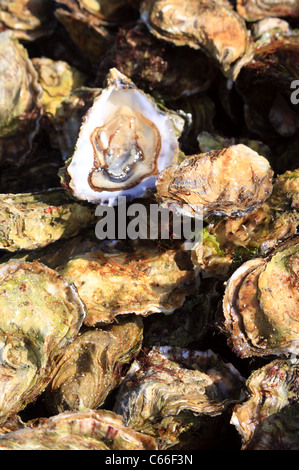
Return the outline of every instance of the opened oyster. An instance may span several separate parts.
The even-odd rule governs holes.
[[[241,216],[251,212],[262,204],[270,195],[272,191],[272,180],[273,172],[268,161],[257,153],[242,143],[219,151],[214,151],[189,157],[183,160],[181,164],[169,167],[160,174],[156,183],[158,199],[168,207],[180,213],[195,216],[225,215],[232,216]]]
[[[144,316],[157,312],[171,313],[177,308],[181,306],[188,295],[192,295],[195,284],[195,277],[192,264],[184,258],[186,253],[182,252],[181,261],[179,252],[175,250],[161,250],[157,248],[138,247],[133,253],[127,252],[106,253],[98,249],[72,258],[63,266],[58,271],[75,285],[87,309],[87,315],[84,321],[86,325],[93,326],[99,323],[111,323],[116,316],[131,313]]]
[[[240,15],[245,18],[246,21],[254,21],[268,17],[299,17],[299,6],[297,0],[285,0],[281,1],[273,0],[237,0],[237,10]]]
[[[32,142],[39,129],[41,97],[42,91],[37,79],[37,74],[30,59],[26,50],[10,32],[0,33],[0,65],[1,69],[0,88],[0,164],[13,164],[18,166],[23,163],[25,159],[32,147]]]
[[[250,395],[247,401],[242,404],[236,405],[232,416],[231,422],[238,430],[242,438],[242,450],[299,450],[299,431],[298,427],[299,409],[299,366],[298,361],[277,359],[255,371],[251,374],[246,384]]]
[[[54,369],[56,357],[61,351],[77,334],[81,326],[85,313],[84,305],[73,287],[61,276],[55,271],[38,262],[30,263],[19,261],[12,261],[1,265],[0,274],[0,338],[1,357],[0,366],[0,423],[4,423],[10,416],[18,412],[39,395],[49,383]]]
[[[48,419],[41,419],[37,426],[33,427],[27,427],[23,429],[0,436],[0,449],[5,450],[119,450],[156,450],[157,448],[154,439],[131,429],[123,424],[121,417],[110,411],[102,410],[96,411],[90,410],[79,412],[67,412],[59,414]]]
[[[117,323],[106,329],[98,330],[94,329],[84,332],[73,341],[64,351],[58,360],[47,394],[47,406],[56,413],[69,410],[77,410],[84,408],[96,409],[102,404],[112,389],[118,386],[122,378],[121,372],[125,365],[132,361],[140,349],[143,335],[143,324],[141,318],[122,319]]]
[[[241,400],[243,380],[238,371],[230,364],[226,364],[220,360],[218,356],[211,351],[203,352],[177,348],[161,347],[152,350],[146,357],[134,362],[125,380],[118,393],[115,408],[116,413],[122,415],[125,423],[134,429],[150,435],[155,438],[159,448],[169,448],[179,441],[180,434],[191,429],[208,433],[209,426],[213,426],[212,419],[224,413],[232,404]]]
[[[64,186],[70,190],[75,197],[97,204],[101,203],[116,204],[119,194],[130,199],[143,196],[147,190],[154,188],[156,178],[159,172],[176,161],[179,149],[174,125],[166,113],[161,111],[152,99],[136,88],[130,80],[113,68],[107,78],[107,86],[95,100],[84,119],[77,142],[74,155],[67,163],[62,175]]]
[[[229,343],[236,354],[242,357],[259,356],[266,356],[272,354],[281,355],[291,351],[293,342],[298,338],[299,330],[298,315],[299,311],[298,282],[299,239],[298,235],[283,243],[267,258],[256,258],[245,263],[233,273],[227,284],[223,301],[223,310],[225,318],[225,327],[229,335]]]
[[[0,210],[1,223],[0,234],[0,248],[12,251],[16,251],[20,249],[34,249],[42,247],[61,238],[67,238],[76,235],[80,230],[89,226],[95,219],[93,207],[75,201],[66,194],[61,188],[31,194],[30,193],[18,194],[0,194],[1,205]]]

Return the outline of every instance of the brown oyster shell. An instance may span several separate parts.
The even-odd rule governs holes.
[[[0,341],[1,345],[0,382],[0,423],[4,423],[12,415],[23,409],[43,391],[50,381],[54,369],[56,357],[68,343],[74,339],[80,329],[85,313],[84,306],[75,289],[60,275],[55,271],[38,262],[28,263],[20,261],[11,261],[1,265],[0,274]]]
[[[251,212],[261,205],[270,195],[272,191],[272,180],[273,172],[268,161],[250,148],[242,144],[238,144],[222,150],[205,153],[188,157],[179,165],[169,167],[160,174],[156,183],[158,199],[168,207],[184,214],[207,217],[213,215],[241,216]]]
[[[299,13],[299,5],[297,0],[254,0],[237,0],[237,10],[240,15],[247,21],[254,21],[262,19],[268,17],[298,17]]]
[[[298,289],[298,274],[299,240],[298,235],[278,246],[272,254],[266,258],[259,258],[248,261],[239,267],[230,278],[227,284],[223,301],[223,309],[225,320],[225,328],[229,335],[229,343],[236,354],[243,358],[253,356],[282,355],[292,350],[292,344],[298,337],[299,332],[298,319],[299,306]]]

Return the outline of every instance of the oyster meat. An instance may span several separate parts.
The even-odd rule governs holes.
[[[222,414],[233,404],[241,400],[244,380],[232,364],[222,362],[220,358],[210,350],[205,352],[166,347],[154,348],[145,357],[135,361],[132,365],[118,393],[114,410],[123,417],[124,422],[134,429],[150,435],[155,438],[159,448],[166,449],[179,442],[180,434],[193,428],[198,430],[202,427],[202,432],[207,432],[208,426],[214,424],[207,418],[214,418]]]
[[[41,419],[37,426],[33,427],[27,427],[18,431],[0,435],[0,449],[5,450],[105,450],[156,450],[157,447],[153,438],[133,430],[123,424],[121,417],[111,411],[101,410],[96,411],[92,410],[84,410],[86,411],[65,412],[46,419]]]
[[[298,277],[299,243],[299,238],[298,234],[279,245],[273,253],[266,258],[255,258],[245,263],[233,273],[227,284],[223,301],[223,310],[225,318],[225,327],[229,335],[229,342],[235,353],[241,357],[276,355],[282,355],[290,352],[294,341],[298,339],[299,329],[298,315],[299,315]]]
[[[4,423],[12,415],[23,409],[45,389],[51,379],[55,364],[55,360],[61,351],[78,333],[85,315],[85,308],[74,287],[55,271],[38,262],[29,263],[21,261],[11,261],[1,265],[0,272],[0,347],[1,351],[0,372],[0,424]]]
[[[74,257],[58,269],[63,276],[76,286],[79,294],[86,306],[88,312],[84,322],[87,326],[93,326],[99,323],[110,323],[119,315],[133,313],[144,316],[157,312],[171,313],[182,305],[188,295],[192,295],[196,284],[194,271],[189,262],[184,261],[185,252],[181,253],[183,261],[183,265],[177,250],[161,250],[155,247],[149,248],[140,246],[132,253],[124,251],[113,253],[106,253],[100,249],[91,251]]]
[[[273,172],[267,159],[243,144],[238,144],[225,149],[191,156],[183,160],[181,164],[172,166],[163,171],[159,176],[156,183],[158,199],[169,208],[186,215],[207,217],[213,215],[241,216],[251,212],[262,204],[270,195],[272,191],[272,182]]]
[[[179,149],[174,124],[167,114],[159,109],[153,100],[137,88],[130,80],[115,69],[111,69],[107,79],[107,86],[94,101],[92,106],[87,113],[82,124],[73,157],[68,160],[64,169],[61,173],[64,186],[71,191],[73,195],[79,199],[84,199],[95,204],[106,203],[110,205],[116,204],[119,194],[130,199],[143,196],[147,190],[154,188],[156,178],[159,172],[177,160]]]
[[[236,427],[242,438],[242,450],[299,450],[299,430],[298,426],[299,412],[299,367],[298,360],[286,359],[276,359],[257,370],[253,371],[246,383],[248,389],[249,397],[244,403],[236,405],[232,414],[231,423]]]
[[[59,188],[30,194],[31,193],[15,194],[0,194],[1,207],[0,208],[1,225],[0,232],[0,248],[8,250],[13,252],[22,249],[34,249],[43,247],[54,241],[70,237],[78,234],[80,230],[87,227],[95,221],[94,206],[90,206],[73,200],[62,188]]]
[[[92,329],[81,334],[66,348],[58,359],[51,383],[48,388],[47,399],[47,406],[55,413],[71,410],[79,410],[83,408],[98,409],[111,391],[118,386],[122,378],[122,368],[133,360],[140,350],[143,336],[143,323],[140,317],[124,318],[106,329]]]

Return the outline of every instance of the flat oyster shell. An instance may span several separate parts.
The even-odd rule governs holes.
[[[95,98],[93,104],[87,113],[82,124],[73,157],[67,161],[65,167],[61,172],[62,183],[76,198],[86,200],[93,203],[115,205],[119,195],[124,196],[129,199],[141,197],[149,190],[153,190],[158,173],[171,164],[177,161],[179,150],[177,138],[174,125],[168,114],[160,110],[154,101],[149,96],[138,90],[130,80],[116,69],[111,69],[107,77],[107,87],[103,89],[101,94]]]
[[[241,399],[244,380],[236,369],[230,364],[226,364],[215,354],[210,350],[205,352],[166,347],[153,348],[145,357],[135,361],[132,365],[118,393],[114,410],[123,417],[124,422],[133,429],[141,431],[154,437],[160,449],[164,449],[172,446],[178,442],[180,434],[191,429],[200,429],[209,417],[213,418],[220,415],[233,404]]]
[[[101,410],[96,411],[92,410],[88,410],[80,412],[65,412],[49,418],[41,420],[37,427],[27,428],[4,435],[0,435],[0,449],[5,450],[156,450],[157,448],[153,438],[137,432],[124,425],[120,417],[111,411]]]
[[[46,191],[37,192],[32,194],[28,193],[18,194],[0,194],[1,207],[0,210],[1,225],[0,232],[0,248],[14,252],[20,249],[34,249],[42,247],[57,240],[67,238],[78,234],[80,230],[87,227],[93,223],[95,219],[93,206],[89,206],[78,202],[74,200],[63,189],[59,188]]]
[[[244,20],[232,8],[228,1],[189,0],[182,2],[176,0],[172,0],[171,3],[167,0],[144,0],[140,5],[141,17],[152,33],[160,39],[171,42],[178,46],[185,45],[197,49],[204,48],[222,67],[224,71],[228,70],[231,65],[246,52],[248,36]]]
[[[254,0],[237,0],[237,10],[240,15],[247,21],[254,21],[262,19],[268,17],[298,17],[299,13],[299,6],[297,0]]]
[[[19,261],[11,261],[1,265],[0,274],[0,333],[1,362],[0,367],[0,424],[4,423],[9,417],[23,409],[45,389],[51,378],[54,369],[56,357],[67,344],[74,339],[80,329],[85,313],[84,306],[75,289],[61,276],[55,271],[38,262],[30,263]]]
[[[100,249],[76,256],[58,269],[59,272],[75,285],[87,309],[87,315],[84,322],[87,326],[93,326],[99,323],[111,323],[116,316],[131,313],[144,316],[157,312],[170,313],[181,306],[188,295],[192,295],[195,284],[195,273],[188,263],[182,266],[180,260],[180,253],[175,250],[161,250],[157,248],[148,248],[140,246],[133,253],[127,252],[106,253]],[[186,253],[181,253],[183,259]]]
[[[263,203],[270,195],[272,191],[272,180],[273,172],[268,161],[250,148],[242,144],[238,144],[222,150],[209,152],[189,157],[183,160],[181,164],[167,168],[159,176],[156,183],[158,199],[168,207],[186,215],[207,217],[213,215],[241,216],[251,212]]]
[[[96,409],[100,407],[110,392],[120,384],[124,367],[133,360],[140,350],[143,337],[143,323],[140,317],[120,319],[117,323],[105,329],[94,329],[84,332],[79,336],[66,348],[58,359],[47,394],[47,405],[49,409],[57,413],[69,410],[79,410],[83,408]]]
[[[299,304],[298,289],[298,261],[299,251],[298,234],[278,246],[272,254],[266,258],[256,258],[245,263],[233,273],[227,284],[223,301],[223,310],[225,318],[225,327],[229,335],[229,342],[235,353],[241,357],[276,355],[282,355],[292,350],[292,344],[298,337],[299,332],[298,321]]]
[[[251,373],[246,383],[248,389],[249,397],[244,403],[236,405],[232,414],[231,423],[235,426],[242,438],[242,450],[299,450],[299,430],[298,426],[299,412],[299,366],[298,361],[277,359]]]

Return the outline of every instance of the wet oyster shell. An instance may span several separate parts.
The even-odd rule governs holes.
[[[111,411],[101,410],[96,411],[92,410],[88,410],[80,412],[65,412],[49,418],[40,420],[38,426],[32,428],[28,428],[0,436],[0,449],[5,450],[156,450],[157,448],[153,438],[137,432],[124,425],[120,417]]]
[[[213,151],[189,157],[183,160],[181,164],[167,168],[159,176],[156,183],[158,199],[169,208],[186,215],[207,217],[213,215],[241,216],[251,212],[261,205],[270,195],[272,191],[272,180],[273,172],[268,161],[257,153],[242,143],[219,151]]]
[[[30,194],[31,193],[15,194],[0,194],[1,205],[0,210],[1,225],[0,232],[0,248],[12,251],[16,251],[22,249],[34,249],[46,246],[48,244],[57,240],[67,238],[78,234],[80,230],[89,226],[95,221],[94,208],[88,205],[76,202],[63,189],[59,188]]]
[[[228,1],[187,0],[183,3],[177,0],[172,0],[171,4],[168,0],[144,0],[141,4],[140,10],[142,19],[148,27],[150,31],[160,39],[171,42],[178,46],[186,45],[196,49],[203,49],[219,63],[225,72],[227,71],[233,63],[246,52],[248,36],[244,20],[235,12]]]
[[[240,15],[247,21],[254,21],[262,19],[266,17],[298,17],[299,13],[299,6],[297,0],[285,0],[281,1],[273,0],[237,0],[237,10]]]
[[[11,261],[1,265],[0,274],[0,332],[1,361],[0,366],[0,423],[4,423],[12,415],[23,409],[43,391],[51,379],[57,356],[61,351],[78,333],[85,315],[84,306],[75,289],[60,275],[55,271],[38,262],[28,263],[20,261]]]
[[[1,71],[0,94],[0,164],[11,164],[19,166],[24,162],[32,147],[33,138],[35,137],[39,129],[40,119],[40,112],[42,89],[38,83],[37,74],[29,57],[27,51],[10,32],[0,33],[0,61]]]
[[[195,275],[190,263],[185,261],[185,252],[181,253],[182,262],[180,258],[180,253],[174,250],[162,250],[155,248],[139,247],[133,253],[127,252],[106,253],[102,250],[95,250],[72,258],[63,266],[57,269],[63,276],[75,285],[87,309],[87,315],[84,322],[87,326],[93,326],[99,323],[111,323],[116,316],[131,313],[144,316],[157,312],[170,313],[181,306],[188,295],[192,295],[195,284]]]
[[[298,273],[299,239],[297,235],[278,246],[274,252],[266,258],[256,258],[245,263],[233,273],[227,284],[223,301],[223,309],[225,320],[225,328],[229,336],[228,342],[236,354],[241,357],[276,355],[282,355],[292,350],[292,344],[298,337],[299,330],[298,323],[298,307],[299,303],[298,292]]]
[[[124,422],[131,427],[155,438],[159,448],[166,449],[179,442],[180,434],[191,429],[198,430],[202,427],[207,431],[208,425],[207,418],[214,418],[222,414],[233,404],[241,399],[244,380],[239,373],[231,364],[222,362],[220,358],[210,350],[203,352],[165,346],[158,348],[153,348],[145,357],[135,361],[132,365],[118,393],[114,410],[123,417]]]
[[[50,35],[55,27],[56,22],[53,13],[53,6],[51,0],[1,0],[0,11],[0,30],[11,30],[16,38],[21,40],[32,41],[40,37]]]
[[[62,184],[77,198],[97,204],[104,204],[113,205],[117,204],[119,195],[131,199],[144,196],[147,191],[153,190],[158,173],[171,164],[177,161],[179,150],[175,125],[167,112],[161,110],[151,98],[136,88],[130,80],[116,69],[111,69],[107,78],[107,86],[95,100],[85,116],[81,127],[74,154],[66,163],[65,167],[61,172]]]
[[[298,362],[291,359],[285,360],[276,359],[252,373],[246,383],[248,389],[249,397],[244,403],[236,405],[232,414],[231,423],[236,427],[242,438],[242,450],[299,450],[299,431],[298,427],[299,409],[299,366]]]
[[[47,406],[55,413],[71,410],[79,410],[83,408],[96,409],[100,407],[110,392],[121,383],[123,367],[132,361],[140,350],[143,336],[143,323],[140,317],[120,319],[119,322],[106,329],[99,330],[95,329],[84,332],[73,341],[64,351],[62,355],[58,358],[52,380],[48,388],[47,397]]]

